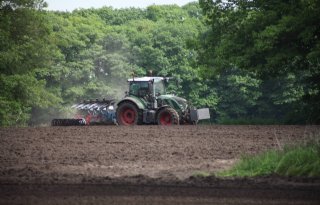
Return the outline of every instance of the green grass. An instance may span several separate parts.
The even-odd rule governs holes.
[[[282,150],[271,150],[256,156],[248,156],[244,157],[230,170],[221,172],[216,175],[225,177],[234,176],[240,177],[263,176],[271,175],[290,176],[320,177],[320,145],[319,141],[314,141],[308,144],[291,147],[286,147]]]

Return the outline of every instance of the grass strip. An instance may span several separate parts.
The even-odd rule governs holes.
[[[263,153],[256,156],[248,156],[242,157],[240,161],[232,168],[229,170],[221,172],[217,174],[218,176],[229,177],[241,177],[264,176],[270,175],[291,176],[318,177],[320,177],[320,143],[316,141],[307,144],[291,147],[286,147],[282,150],[271,150]]]

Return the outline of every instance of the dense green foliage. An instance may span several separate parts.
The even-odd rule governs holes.
[[[319,123],[320,93],[320,63],[320,31],[319,22],[320,2],[316,0],[291,0],[287,1],[281,0],[233,0],[225,1],[199,0],[200,4],[207,18],[207,22],[213,29],[206,34],[201,47],[199,63],[203,63],[210,73],[214,76],[227,70],[240,70],[248,72],[250,77],[256,79],[254,93],[251,93],[251,102],[244,107],[248,114],[254,113],[253,117],[274,119],[286,123],[306,122],[311,123]],[[234,111],[230,109],[231,113],[226,113],[229,118]],[[234,104],[227,102],[229,106],[238,107]],[[240,117],[249,117],[247,114]],[[251,91],[243,87],[243,90]],[[241,76],[246,80],[246,76]]]
[[[219,173],[219,176],[238,176],[242,177],[247,176],[264,176],[268,175],[291,176],[320,177],[320,146],[319,142],[314,143],[305,145],[293,147],[287,147],[283,150],[272,150],[256,156],[252,157],[245,157],[241,159],[239,163],[230,170]]]
[[[319,2],[315,0],[275,1],[252,1],[240,0],[216,2],[203,0],[180,7],[175,5],[159,6],[154,5],[144,9],[133,8],[115,9],[108,7],[76,10],[71,13],[45,11],[46,3],[42,0],[0,0],[0,126],[31,125],[48,122],[51,118],[63,115],[71,104],[85,99],[106,97],[121,98],[126,90],[126,79],[134,73],[141,76],[152,70],[154,75],[176,77],[180,83],[176,86],[171,84],[170,90],[187,99],[198,107],[210,107],[212,114],[212,122],[221,123],[318,123],[320,114],[319,59],[320,54],[319,31]]]

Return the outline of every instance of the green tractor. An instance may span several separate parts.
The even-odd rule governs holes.
[[[197,109],[191,107],[185,99],[166,93],[166,85],[170,78],[160,77],[141,77],[139,78],[133,78],[128,80],[129,86],[129,92],[126,92],[126,96],[122,100],[117,103],[116,116],[116,120],[119,125],[155,124],[162,125],[194,124],[203,119],[210,119],[209,108]]]
[[[191,107],[185,99],[172,95],[166,93],[166,86],[170,78],[158,77],[141,77],[139,78],[133,78],[128,80],[129,84],[129,91],[123,99],[117,103],[113,99],[93,100],[86,100],[80,103],[75,104],[71,107],[76,110],[74,118],[62,119],[58,118],[51,121],[52,126],[72,126],[89,125],[104,124],[108,125],[112,124],[127,125],[150,124],[167,125],[190,124],[197,124],[198,121],[204,119],[210,119],[209,108],[197,109]]]

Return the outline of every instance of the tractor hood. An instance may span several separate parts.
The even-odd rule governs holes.
[[[183,98],[172,95],[162,95],[157,98],[162,100],[173,107],[182,111],[186,110],[188,106],[187,100]]]
[[[174,99],[181,105],[185,108],[186,108],[187,104],[188,104],[186,99],[180,97],[174,96],[171,97]]]

